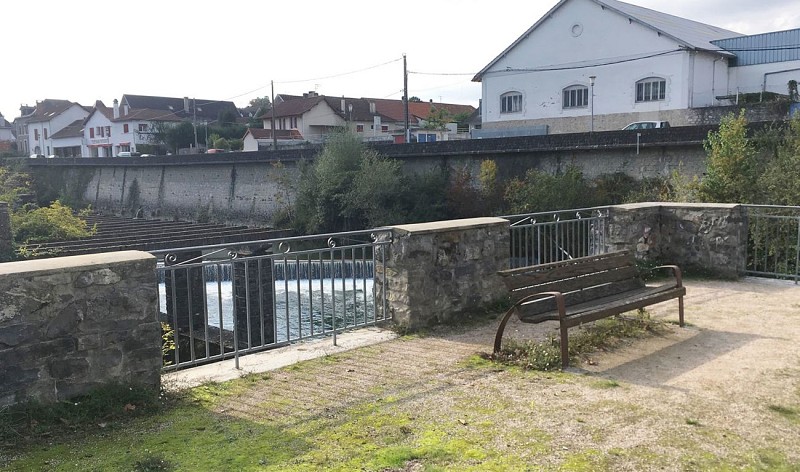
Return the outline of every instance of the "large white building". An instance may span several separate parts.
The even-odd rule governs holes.
[[[614,0],[561,0],[521,36],[478,73],[473,80],[482,83],[482,123],[484,129],[501,128],[547,127],[550,133],[619,129],[630,122],[645,120],[670,121],[673,126],[693,124],[692,114],[687,111],[735,103],[738,95],[765,91],[786,94],[788,80],[800,78],[800,30],[750,36]],[[794,48],[779,48],[779,44],[794,44]]]

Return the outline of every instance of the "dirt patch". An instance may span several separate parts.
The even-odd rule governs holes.
[[[500,455],[506,454],[527,467],[563,467],[572,470],[704,470],[725,467],[799,467],[800,452],[800,289],[793,284],[749,279],[737,282],[691,281],[687,284],[686,329],[671,325],[664,335],[631,341],[613,352],[600,352],[567,373],[526,372],[479,363],[474,354],[490,351],[497,323],[417,337],[399,339],[271,373],[268,380],[221,405],[221,410],[258,421],[291,419],[293,424],[322,420],[341,421],[364,409],[409,419],[408,435],[421,434],[413,425],[440,425],[450,435],[461,435]],[[506,338],[543,339],[557,331],[557,323],[526,325],[512,321],[506,329]],[[677,300],[649,308],[652,317],[677,322]],[[416,458],[405,470],[414,470],[425,460]]]

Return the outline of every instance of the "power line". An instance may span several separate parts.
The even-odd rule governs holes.
[[[356,70],[348,72],[332,75],[320,77],[306,79],[302,79],[287,81],[276,81],[276,83],[281,84],[287,84],[307,82],[341,77],[358,73],[373,69],[387,65],[392,63],[401,61],[403,58],[398,58],[379,64]]]

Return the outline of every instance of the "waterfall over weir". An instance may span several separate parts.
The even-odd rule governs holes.
[[[374,275],[374,262],[370,260],[348,260],[342,261],[316,260],[290,260],[274,259],[273,264],[274,281],[285,280],[299,280],[342,279],[372,279]],[[209,263],[203,267],[204,274],[206,282],[229,282],[233,280],[233,265],[229,262],[222,263]],[[164,284],[164,272],[159,270],[159,282]],[[270,259],[263,259],[262,263],[265,270],[268,266]]]

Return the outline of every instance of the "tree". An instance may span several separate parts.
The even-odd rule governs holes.
[[[408,101],[411,102],[422,102],[422,101],[419,97],[415,96],[411,96],[413,97],[409,97]]]
[[[707,173],[700,183],[699,196],[702,201],[709,202],[738,203],[753,203],[759,200],[757,182],[763,170],[763,166],[757,158],[756,149],[747,137],[747,122],[742,108],[738,116],[732,113],[725,116],[721,120],[719,130],[710,132],[704,143],[704,147],[707,153]]]
[[[789,122],[788,127],[784,130],[782,138],[777,146],[775,157],[767,164],[764,172],[759,179],[758,187],[763,188],[767,196],[766,203],[778,205],[800,205],[800,115],[796,114]]]
[[[366,148],[353,134],[342,132],[335,135],[329,140],[312,165],[304,164],[301,169],[302,177],[295,208],[297,226],[308,232],[348,231],[379,225],[388,220],[394,198],[401,189],[401,174],[399,164],[382,156],[372,149]]]
[[[248,127],[262,127],[262,123],[260,117],[267,113],[271,108],[271,103],[270,98],[265,96],[266,97],[257,97],[249,101],[249,107],[256,107],[252,115],[248,121]]]
[[[450,112],[443,108],[437,108],[432,106],[428,116],[425,120],[425,124],[422,129],[433,130],[442,130],[446,129],[446,125],[454,121]]]
[[[563,174],[553,175],[533,169],[527,171],[524,180],[514,179],[510,181],[506,188],[505,198],[509,205],[511,213],[527,213],[586,207],[597,205],[597,200],[593,191],[585,180],[579,168],[571,165]]]
[[[249,106],[253,107],[257,107],[256,111],[255,116],[259,116],[259,115],[267,112],[271,107],[271,102],[269,97],[266,96],[262,97],[257,97],[250,100]]]

